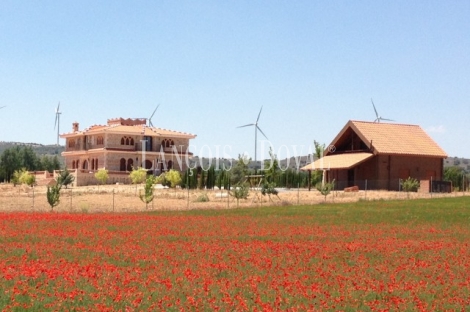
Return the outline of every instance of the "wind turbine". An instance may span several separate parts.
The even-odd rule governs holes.
[[[379,115],[377,111],[373,101],[371,97],[371,101],[376,115],[376,120],[375,118],[374,122],[380,123],[381,120],[388,121],[394,121],[394,120],[383,118],[380,116]]]
[[[160,105],[159,103],[151,115],[148,120],[149,121],[148,126],[150,127],[154,127],[154,126],[151,119],[152,119],[152,118]]]
[[[257,131],[259,130],[263,135],[266,139],[268,139],[266,135],[263,132],[258,125],[259,120],[261,112],[263,107],[261,107],[257,118],[255,122],[245,125],[237,127],[238,128],[246,127],[250,126],[254,126],[255,130],[255,169],[257,165]]]
[[[60,102],[59,102],[55,113],[56,115],[54,129],[57,127],[57,146],[59,146],[59,134],[60,120],[60,116],[61,112],[59,110],[60,106]]]

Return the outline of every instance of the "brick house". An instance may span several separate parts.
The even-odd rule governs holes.
[[[399,190],[400,179],[414,178],[421,182],[420,191],[428,192],[430,181],[438,181],[443,179],[444,170],[443,163],[447,155],[425,132],[422,128],[417,125],[400,124],[354,121],[348,121],[324,152],[324,157],[302,168],[302,170],[324,170],[328,181],[335,180],[336,189],[341,189],[352,186],[357,186],[361,189],[374,189]]]
[[[61,134],[60,137],[66,140],[65,145],[65,151],[61,153],[65,160],[65,167],[75,175],[75,185],[97,184],[94,174],[97,170],[104,168],[108,170],[109,178],[108,183],[129,183],[129,173],[133,168],[142,167],[157,174],[173,168],[182,171],[186,169],[187,161],[193,155],[189,151],[189,140],[194,139],[196,135],[188,133],[146,126],[146,119],[129,119],[117,118],[108,120],[106,125],[95,125],[80,131],[78,123],[73,123],[72,132]]]

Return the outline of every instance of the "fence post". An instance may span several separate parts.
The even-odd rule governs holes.
[[[113,201],[113,213],[115,210],[115,206],[114,208],[115,204],[115,190],[113,187],[113,198],[112,196],[113,200],[112,203]]]
[[[365,200],[367,200],[367,178],[365,181]]]
[[[298,192],[297,196],[298,194],[297,199],[297,205],[301,204],[300,203],[300,182],[298,182]]]
[[[433,191],[433,177],[431,175],[430,189],[430,193],[432,199]]]

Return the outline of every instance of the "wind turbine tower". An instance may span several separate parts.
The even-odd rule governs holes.
[[[259,120],[261,112],[263,107],[261,107],[257,118],[255,122],[241,126],[237,127],[238,128],[246,127],[250,126],[254,126],[255,132],[255,168],[257,168],[257,131],[259,130],[263,135],[266,139],[268,139],[267,137],[258,125]]]
[[[59,146],[59,138],[60,118],[61,112],[59,110],[60,106],[60,102],[59,102],[55,112],[56,118],[55,116],[55,121],[54,130],[57,126],[57,141],[56,145]]]

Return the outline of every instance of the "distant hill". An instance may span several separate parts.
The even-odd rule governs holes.
[[[17,146],[31,146],[34,151],[40,156],[45,155],[53,156],[58,155],[60,161],[63,162],[61,154],[64,150],[64,146],[46,145],[35,143],[9,142],[0,141],[0,155],[6,149]],[[459,167],[469,174],[470,172],[470,159],[457,157],[449,157],[444,160],[444,167],[450,167],[455,166]],[[209,159],[204,157],[200,158],[196,155],[190,162],[191,167],[196,163],[200,164],[202,163],[204,167],[208,167],[209,164],[216,165],[216,158]],[[280,160],[280,164],[282,168],[291,167],[289,168],[296,169],[296,162],[293,157],[288,160],[284,159]],[[302,156],[297,159],[299,166],[302,167],[311,162],[311,154],[306,156]],[[234,166],[238,160],[235,159],[219,159],[220,167],[224,162],[226,167],[230,167],[230,161]],[[249,168],[253,169],[255,166],[254,160],[249,163]],[[261,165],[261,161],[258,161],[258,169]]]
[[[465,158],[453,157],[448,157],[448,158],[444,160],[444,167],[450,167],[454,166],[458,167],[462,169],[467,173],[470,173],[470,159]]]
[[[34,143],[11,142],[8,142],[0,141],[0,155],[4,150],[17,146],[29,146],[35,151],[37,155],[41,156],[43,155],[47,155],[51,156],[58,155],[60,161],[61,160],[62,160],[61,152],[65,151],[63,146],[50,145],[46,145]]]

